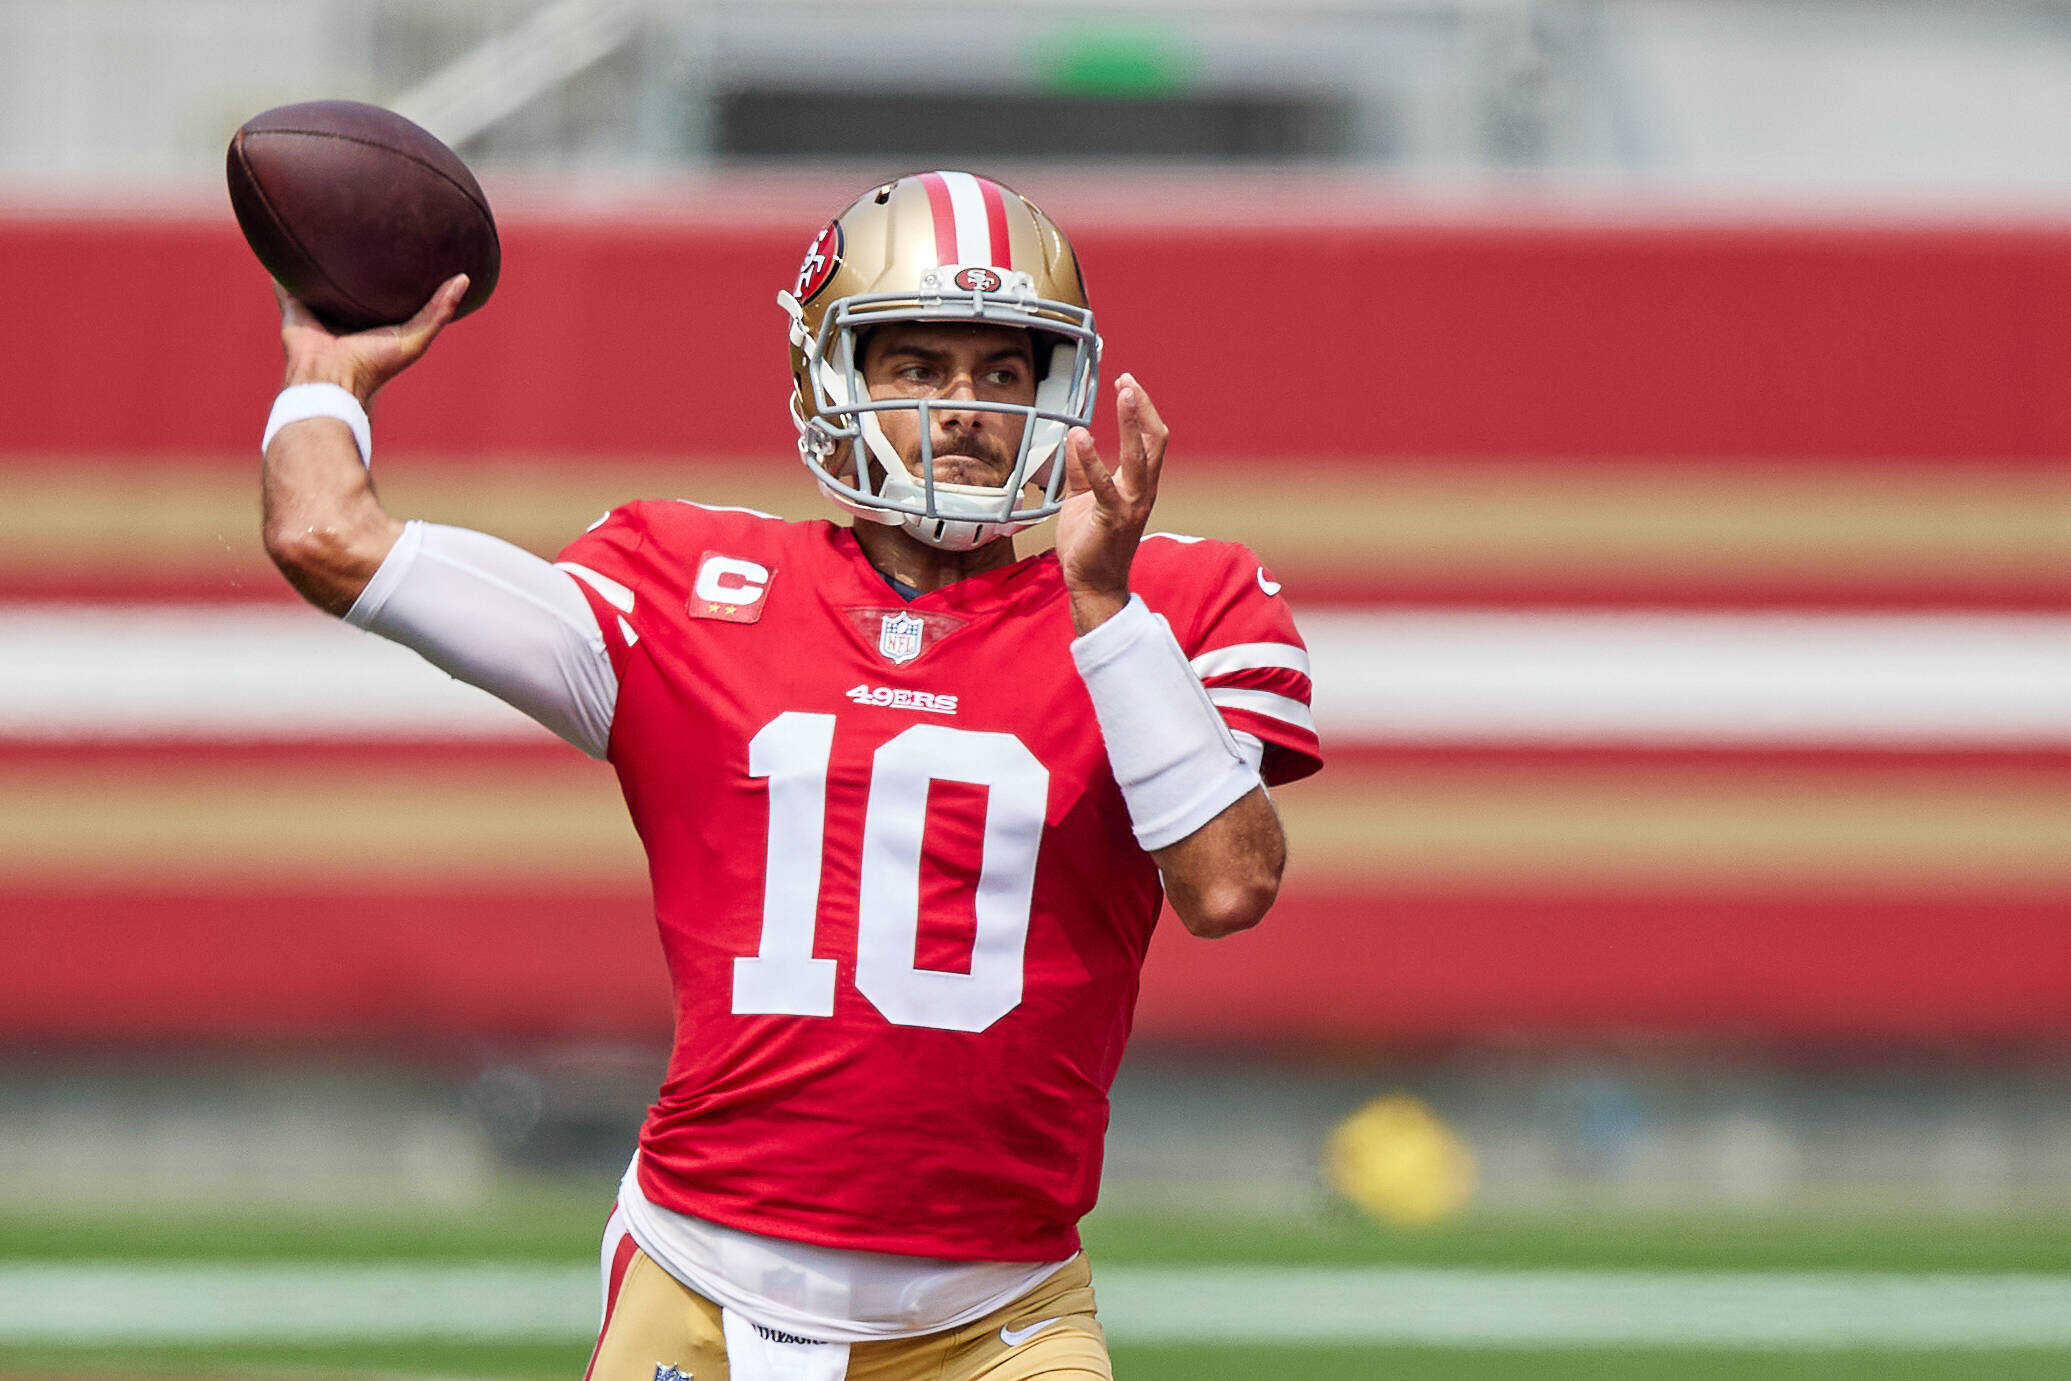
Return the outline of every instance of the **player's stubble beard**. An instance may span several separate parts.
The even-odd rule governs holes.
[[[931,449],[936,468],[934,477],[936,482],[987,485],[1001,485],[1011,473],[1013,462],[1004,446],[982,436],[957,435],[936,439]],[[900,447],[900,457],[912,475],[920,477],[926,473],[917,442],[910,451]],[[836,472],[839,478],[851,483],[855,480],[856,448],[851,445],[846,463]],[[943,461],[965,462],[949,467],[953,473],[944,474]],[[874,456],[868,461],[875,469],[881,466]]]
[[[1011,472],[1012,463],[1002,447],[981,436],[962,435],[940,439],[932,447],[936,482],[990,485],[1002,485]],[[917,455],[908,459],[908,465],[920,474],[920,460]],[[958,462],[945,467],[944,461]]]

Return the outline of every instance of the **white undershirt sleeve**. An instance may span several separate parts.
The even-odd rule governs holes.
[[[547,561],[508,542],[472,530],[412,521],[345,617],[349,623],[409,647],[457,679],[489,691],[595,758],[605,757],[619,684],[593,611],[572,576]]]

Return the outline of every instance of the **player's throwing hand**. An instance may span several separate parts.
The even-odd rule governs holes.
[[[1071,494],[1060,511],[1056,547],[1078,633],[1082,634],[1119,612],[1129,601],[1129,569],[1153,507],[1169,432],[1145,391],[1131,374],[1123,373],[1117,382],[1117,410],[1121,440],[1119,462],[1112,470],[1099,455],[1089,430],[1075,427],[1067,437],[1067,465]]]
[[[282,315],[282,341],[287,363],[283,387],[307,383],[332,383],[348,389],[365,407],[382,386],[421,356],[453,316],[470,283],[465,274],[449,278],[409,321],[345,335],[332,334],[307,307],[275,283],[275,293]]]

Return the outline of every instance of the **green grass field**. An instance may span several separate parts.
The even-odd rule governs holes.
[[[2071,1219],[2031,1217],[1935,1220],[1708,1217],[1473,1218],[1435,1230],[1391,1233],[1339,1212],[1297,1222],[1102,1213],[1087,1225],[1097,1272],[1176,1267],[1415,1267],[1434,1271],[1635,1272],[1670,1278],[1717,1272],[1893,1273],[1904,1277],[1999,1276],[2071,1280]],[[509,1263],[579,1270],[591,1261],[608,1186],[537,1185],[507,1193],[480,1211],[231,1213],[163,1210],[85,1214],[0,1214],[0,1271],[130,1263],[142,1267],[263,1265],[277,1267]],[[1316,1340],[1187,1343],[1134,1341],[1112,1324],[1118,1374],[1127,1381],[1211,1381],[1278,1377],[1588,1378],[2034,1378],[2071,1376],[2071,1346],[1754,1346],[1446,1345]],[[576,1378],[587,1353],[587,1339],[387,1339],[135,1341],[118,1344],[90,1337],[40,1341],[0,1331],[1,1378],[394,1378]]]

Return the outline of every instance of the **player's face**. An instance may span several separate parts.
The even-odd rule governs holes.
[[[967,400],[1029,405],[1035,401],[1037,377],[1030,333],[1019,328],[953,323],[894,323],[877,328],[867,340],[861,367],[871,399]],[[952,406],[929,409],[931,440],[937,482],[999,485],[1011,475],[1026,423],[1024,414],[962,409]],[[919,410],[894,409],[876,413],[878,424],[909,468],[918,474],[921,455]]]

